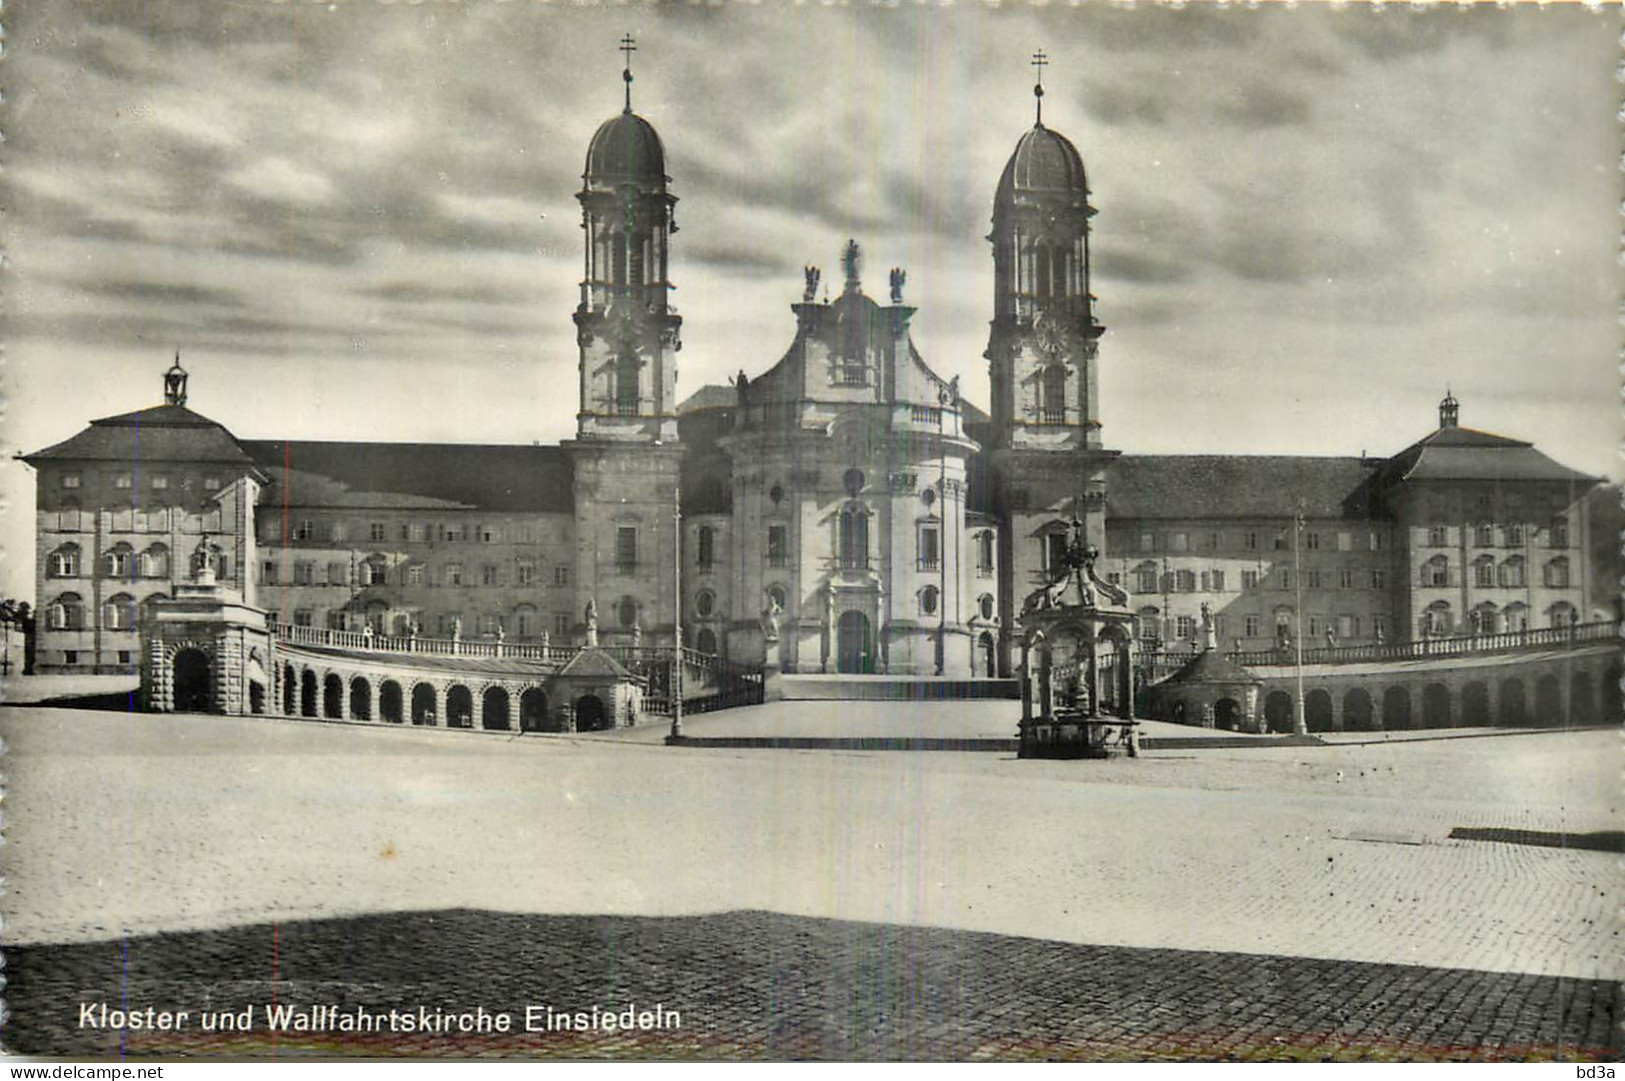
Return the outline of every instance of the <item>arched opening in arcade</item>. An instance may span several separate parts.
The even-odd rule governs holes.
[[[850,610],[841,615],[838,622],[837,645],[837,668],[841,674],[872,674],[874,670],[871,630],[869,618],[862,612]]]
[[[317,677],[309,668],[302,671],[300,686],[300,715],[309,718],[314,718],[318,716],[318,696]]]
[[[603,702],[597,695],[589,694],[576,699],[575,707],[576,727],[578,731],[586,732],[603,730],[609,727],[609,719]]]
[[[379,686],[379,715],[383,721],[396,724],[403,723],[403,696],[400,684],[394,680],[385,680]]]
[[[173,707],[177,712],[196,713],[212,712],[214,704],[212,666],[207,654],[197,648],[183,648],[175,653],[172,662],[173,688]]]
[[[1563,708],[1561,683],[1556,673],[1547,673],[1538,680],[1536,685],[1533,723],[1541,726],[1560,727],[1567,723]]]
[[[1374,731],[1377,727],[1374,721],[1374,708],[1372,700],[1368,692],[1361,688],[1353,688],[1345,692],[1342,701],[1342,711],[1345,731]]]
[[[1265,699],[1264,710],[1266,725],[1270,733],[1293,733],[1293,703],[1290,694],[1284,691],[1277,690],[1269,692]]]
[[[1486,727],[1493,723],[1487,686],[1483,682],[1473,681],[1463,686],[1461,704],[1461,718],[1463,726],[1474,727]]]
[[[522,731],[536,732],[548,730],[547,715],[547,696],[541,688],[532,687],[527,689],[521,694],[519,703],[520,725]]]
[[[1587,725],[1596,723],[1596,705],[1592,690],[1592,682],[1587,672],[1577,671],[1570,676],[1570,696],[1569,723],[1576,725]]]
[[[1600,696],[1603,712],[1599,719],[1604,723],[1614,723],[1620,721],[1625,710],[1625,692],[1621,688],[1622,668],[1618,663],[1609,666],[1602,678]]]
[[[489,730],[510,730],[510,698],[508,692],[500,686],[493,686],[486,689],[482,697],[482,728]]]
[[[1383,727],[1388,730],[1404,730],[1412,727],[1411,706],[1411,695],[1405,686],[1391,686],[1385,690],[1382,701],[1383,717]]]
[[[455,684],[446,693],[446,726],[454,728],[471,728],[473,721],[473,701],[471,692],[465,685]]]
[[[1323,732],[1331,730],[1333,723],[1333,709],[1331,695],[1323,689],[1314,689],[1307,693],[1304,700],[1306,729],[1310,732]]]
[[[411,724],[422,726],[433,726],[437,723],[436,694],[433,687],[426,683],[418,683],[413,688],[411,694]]]
[[[372,720],[371,686],[368,680],[359,676],[352,679],[350,685],[350,716],[355,719],[362,720]]]
[[[343,715],[343,707],[344,687],[342,679],[336,674],[329,673],[323,680],[323,717],[331,719],[341,719]]]
[[[981,673],[984,678],[994,678],[998,677],[997,650],[995,639],[990,632],[982,632],[978,640],[978,647],[981,658]]]
[[[1423,693],[1423,709],[1422,728],[1439,728],[1448,727],[1452,724],[1450,692],[1443,683],[1432,683],[1425,687]]]
[[[1502,682],[1500,688],[1500,705],[1498,721],[1501,725],[1514,726],[1527,726],[1530,722],[1524,684],[1521,679],[1509,678]]]
[[[290,664],[284,666],[282,681],[282,713],[287,716],[293,716],[297,714],[298,696],[298,676],[294,667]]]
[[[713,656],[718,653],[716,633],[710,627],[702,627],[697,631],[694,642],[694,648],[701,653]]]
[[[1240,703],[1232,697],[1222,697],[1214,705],[1214,725],[1217,730],[1236,731],[1241,728],[1242,710]]]
[[[266,711],[266,685],[259,679],[250,679],[248,683],[248,700],[249,712],[254,715],[263,715]]]

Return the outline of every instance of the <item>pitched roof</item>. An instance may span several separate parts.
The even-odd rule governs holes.
[[[1121,455],[1106,469],[1107,516],[1117,518],[1279,518],[1302,514],[1308,518],[1356,518],[1377,516],[1370,479],[1379,460],[1345,457],[1221,455]]]
[[[1388,460],[1382,471],[1385,482],[1392,483],[1417,480],[1552,481],[1592,483],[1601,479],[1562,465],[1536,449],[1531,443],[1468,428],[1451,426],[1437,429]]]
[[[469,504],[407,493],[360,491],[332,478],[311,472],[268,465],[263,467],[270,478],[261,501],[261,506],[274,507],[286,502],[289,506],[367,509],[476,509]]]
[[[125,462],[135,465],[144,462],[224,463],[252,467],[255,462],[242,443],[221,425],[180,405],[164,405],[92,421],[88,427],[67,440],[21,457],[31,464],[47,460],[88,460]]]
[[[1202,683],[1239,683],[1262,684],[1262,678],[1224,656],[1216,649],[1205,649],[1172,675],[1158,685]]]
[[[627,669],[611,654],[597,647],[585,647],[574,656],[559,672],[559,676],[592,677],[630,678]]]
[[[290,468],[296,473],[288,482],[298,484],[297,474],[316,474],[333,480],[351,492],[419,497],[496,512],[570,513],[574,510],[572,465],[567,452],[558,446],[526,446],[261,440],[242,443],[275,482]]]
[[[677,411],[679,415],[712,408],[732,408],[738,404],[738,392],[733,386],[722,384],[708,384],[700,388],[678,405]]]

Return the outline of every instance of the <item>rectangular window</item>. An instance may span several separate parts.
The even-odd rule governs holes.
[[[444,581],[446,586],[461,586],[463,582],[463,566],[459,563],[448,563],[444,569]]]
[[[1155,567],[1141,567],[1136,573],[1137,581],[1136,593],[1151,594],[1158,592],[1157,575]]]
[[[331,586],[349,585],[349,568],[346,563],[334,561],[327,565],[327,584]]]
[[[78,651],[74,650],[64,650],[64,663],[67,665],[78,665]]]
[[[327,629],[341,631],[348,629],[344,613],[338,610],[329,610],[326,615],[326,623]]]
[[[1372,634],[1379,639],[1385,637],[1387,630],[1387,621],[1386,616],[1379,614],[1372,616]]]
[[[484,564],[481,569],[481,584],[484,586],[495,586],[499,584],[497,566],[492,564]]]
[[[1345,531],[1340,531],[1337,536],[1337,550],[1343,552],[1347,552],[1352,550],[1353,542],[1352,533]]]
[[[1285,532],[1277,535],[1273,538],[1273,548],[1276,550],[1285,550],[1290,548],[1291,544],[1288,536]]]
[[[615,561],[617,570],[622,574],[634,572],[638,563],[637,540],[637,529],[632,526],[618,526],[616,534]]]
[[[479,540],[483,543],[495,543],[500,539],[500,535],[496,527],[492,526],[480,525],[478,529]]]
[[[64,473],[61,478],[61,487],[68,489],[78,489],[81,485],[81,475],[77,473]]]
[[[156,491],[168,490],[169,486],[169,477],[165,475],[156,475],[151,478],[151,488]]]
[[[263,571],[262,582],[265,584],[277,584],[277,563],[273,560],[266,560],[263,565]]]
[[[1428,545],[1434,547],[1448,546],[1448,528],[1443,525],[1432,525],[1428,531]]]
[[[333,542],[341,542],[347,539],[347,529],[346,524],[342,521],[335,521],[328,526],[326,533],[329,540]]]
[[[1354,588],[1354,572],[1352,568],[1340,568],[1338,575],[1338,580],[1339,588],[1346,589],[1350,589]]]
[[[448,542],[461,542],[465,536],[465,528],[463,524],[459,523],[446,524],[443,528],[443,539]]]
[[[1374,531],[1369,534],[1369,547],[1371,551],[1379,551],[1383,550],[1385,542],[1381,533]]]
[[[1221,569],[1215,569],[1210,572],[1211,590],[1214,592],[1223,592],[1226,588],[1226,572]]]
[[[1207,551],[1216,551],[1220,546],[1220,534],[1216,532],[1210,532],[1205,535],[1204,546]]]
[[[295,626],[304,627],[311,627],[313,624],[313,612],[309,609],[296,609],[293,615],[293,621]]]
[[[1258,534],[1255,532],[1247,532],[1243,534],[1243,547],[1250,550],[1256,550],[1258,547]]]
[[[217,476],[206,476],[204,480],[204,491],[216,491],[220,489],[222,485],[221,479]]]
[[[773,524],[768,526],[767,543],[767,556],[769,565],[775,567],[784,567],[787,562],[787,526],[783,524]]]
[[[1506,543],[1508,547],[1518,547],[1524,545],[1524,530],[1522,524],[1511,524],[1505,527]]]
[[[554,569],[553,582],[554,586],[568,586],[570,582],[570,568],[566,565],[556,565]]]
[[[1196,575],[1194,571],[1186,569],[1182,569],[1175,572],[1175,581],[1177,592],[1194,592],[1196,588]]]
[[[1291,570],[1287,568],[1282,568],[1277,571],[1278,587],[1283,590],[1287,590],[1292,588],[1292,577]]]
[[[1320,546],[1320,536],[1318,532],[1307,532],[1305,535],[1305,547],[1310,550],[1318,550]]]
[[[424,583],[424,566],[421,564],[414,564],[408,567],[407,574],[407,584],[414,586],[422,586]]]
[[[122,490],[128,490],[132,488],[133,480],[131,475],[127,473],[115,474],[114,483],[115,488]]]
[[[1256,570],[1243,570],[1241,573],[1242,589],[1250,589],[1257,588],[1259,581],[1259,572]]]
[[[535,564],[528,561],[520,561],[517,565],[517,583],[522,586],[529,586],[535,583]]]
[[[1317,615],[1310,615],[1307,620],[1307,628],[1306,633],[1311,638],[1317,638],[1322,632],[1321,618]]]
[[[1153,533],[1148,532],[1144,532],[1139,535],[1139,550],[1143,552],[1149,552],[1155,550],[1155,537]]]
[[[387,528],[385,523],[379,522],[372,522],[369,527],[369,536],[371,541],[376,542],[384,542],[387,538]]]
[[[1339,637],[1345,639],[1355,638],[1358,634],[1358,624],[1357,617],[1347,614],[1337,616],[1337,632]]]
[[[1311,569],[1304,572],[1305,576],[1305,587],[1311,589],[1319,589],[1321,586],[1321,573],[1319,569]]]
[[[936,570],[940,563],[939,540],[939,528],[935,525],[925,525],[920,528],[918,542],[918,570]],[[1052,534],[1049,539],[1055,538],[1058,534]]]
[[[413,542],[422,542],[425,538],[425,528],[423,524],[419,523],[412,523],[408,528],[408,539]]]
[[[310,561],[297,561],[294,567],[294,585],[314,585],[314,563]]]
[[[118,663],[122,665],[127,665],[132,663],[132,651],[126,650],[121,650],[117,652],[118,659]]]
[[[313,538],[314,534],[314,525],[312,520],[308,519],[301,519],[295,529],[294,534],[294,540],[309,540]]]
[[[1171,537],[1171,550],[1177,552],[1184,552],[1189,550],[1189,534],[1186,532],[1174,532]]]
[[[1193,638],[1195,633],[1195,625],[1194,618],[1188,615],[1181,615],[1176,618],[1176,636],[1180,639],[1186,639]]]
[[[564,637],[570,633],[570,628],[571,616],[567,613],[554,613],[553,622],[553,632],[555,636]]]
[[[1373,569],[1371,572],[1371,588],[1381,590],[1386,587],[1386,578],[1385,571],[1381,569]]]
[[[1253,638],[1258,637],[1260,628],[1260,617],[1255,614],[1249,614],[1244,617],[1244,636],[1248,638]]]

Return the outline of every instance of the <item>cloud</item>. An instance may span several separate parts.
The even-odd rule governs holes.
[[[1311,99],[1306,95],[1286,90],[1274,84],[1262,83],[1249,83],[1234,93],[1221,96],[1215,103],[1218,117],[1234,126],[1245,129],[1275,128],[1285,125],[1302,125],[1309,122],[1313,114]]]
[[[241,308],[245,305],[242,297],[233,290],[193,283],[156,281],[135,279],[86,280],[60,279],[75,291],[111,299],[163,306],[199,304],[220,307]]]

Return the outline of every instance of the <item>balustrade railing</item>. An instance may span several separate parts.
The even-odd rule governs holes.
[[[561,663],[578,653],[578,647],[544,645],[540,643],[482,639],[449,639],[414,636],[391,636],[352,631],[309,627],[283,623],[272,620],[269,626],[271,633],[287,644],[391,654],[410,654],[480,658],[519,659]]]

